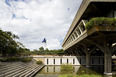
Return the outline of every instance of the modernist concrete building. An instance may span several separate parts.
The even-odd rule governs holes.
[[[111,25],[103,24],[97,26],[95,25],[90,29],[89,30],[85,29],[85,27],[86,23],[90,21],[93,18],[97,17],[101,17],[116,18],[116,0],[83,0],[83,1],[72,23],[69,29],[67,34],[66,35],[62,44],[63,50],[67,51],[65,52],[71,54],[75,54],[76,56],[80,56],[85,55],[86,57],[86,67],[90,67],[91,65],[91,56],[104,56],[104,74],[111,75],[112,75],[112,58],[111,58],[114,51],[116,51],[116,22],[112,27]]]
[[[50,65],[50,66],[53,65],[51,66],[57,65],[68,64],[66,63],[71,64],[75,66],[84,65],[86,65],[86,57],[84,56],[76,56],[78,57],[74,56],[33,56],[34,60],[39,61],[37,60],[41,60],[42,61],[44,65],[47,65],[45,66]],[[103,56],[91,56],[91,60],[92,59],[90,64],[93,65],[103,65],[104,64],[103,60]],[[78,59],[78,60],[77,61],[77,59]]]

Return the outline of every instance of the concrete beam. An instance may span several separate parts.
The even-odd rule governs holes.
[[[88,47],[87,47],[83,44],[81,48],[86,54],[86,67],[90,67],[91,65],[91,54],[95,49],[96,51],[96,46],[95,46],[88,50]]]

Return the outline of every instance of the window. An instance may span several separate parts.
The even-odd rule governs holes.
[[[73,64],[75,64],[75,59],[73,59]]]
[[[62,64],[62,59],[60,59],[60,64]]]
[[[54,60],[54,65],[55,63],[55,58]]]
[[[67,58],[67,65],[69,63]]]
[[[48,58],[47,60],[47,65],[48,63]]]

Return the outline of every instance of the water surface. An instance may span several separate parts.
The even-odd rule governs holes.
[[[59,75],[66,74],[72,74],[76,75],[89,74],[89,75],[93,74],[98,75],[102,75],[104,77],[116,77],[116,76],[106,76],[102,73],[104,73],[104,66],[93,66],[89,68],[87,68],[84,66],[73,66],[73,71],[71,72],[65,71],[61,72],[60,68],[62,67],[60,66],[45,66],[42,70],[37,73],[35,77],[58,77]],[[113,68],[114,68],[114,67],[113,66]]]

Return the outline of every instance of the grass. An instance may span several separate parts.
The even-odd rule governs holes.
[[[88,74],[80,75],[75,75],[67,74],[63,74],[65,75],[61,75],[57,77],[103,77],[100,75],[86,75]]]

